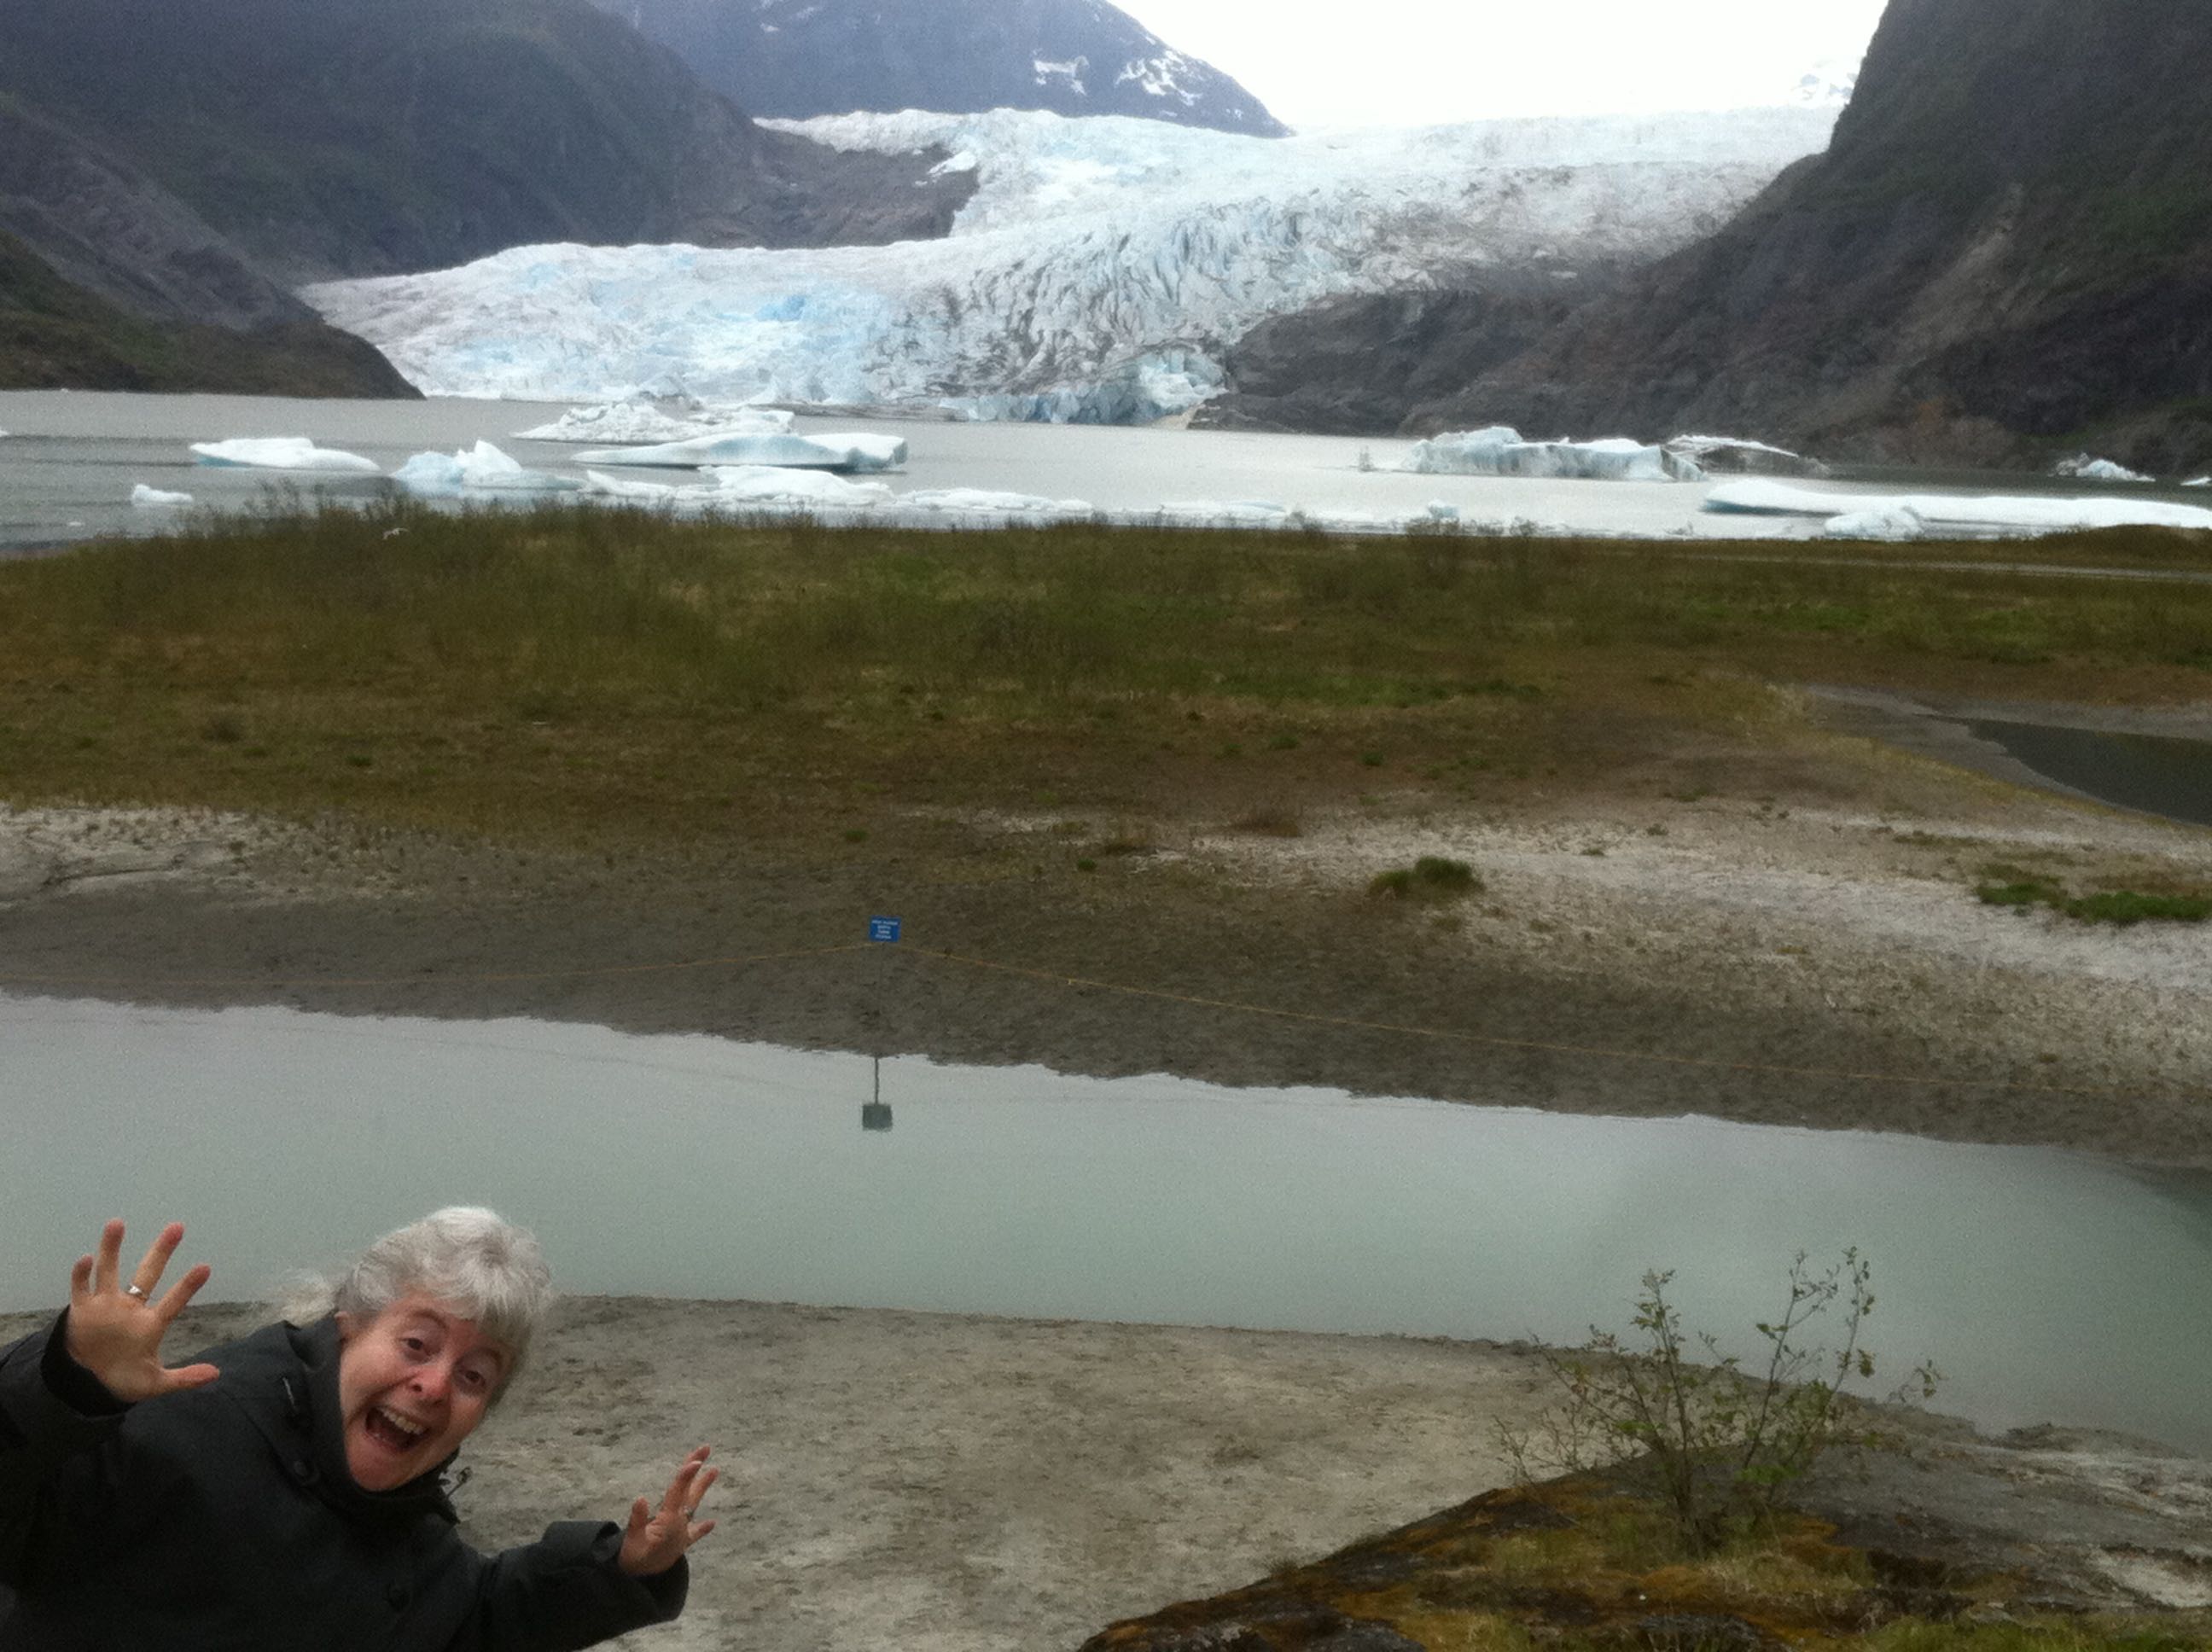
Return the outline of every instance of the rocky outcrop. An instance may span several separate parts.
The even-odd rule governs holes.
[[[1286,131],[1257,100],[1220,70],[1166,46],[1125,13],[1098,0],[902,0],[895,7],[853,0],[594,0],[594,3],[676,52],[705,82],[757,115],[799,118],[859,111],[974,112],[1002,107],[1071,115],[1122,115],[1270,137]]]
[[[9,0],[8,52],[0,55],[0,93],[166,192],[281,282],[446,267],[515,245],[552,242],[805,246],[941,233],[973,180],[928,175],[935,156],[845,156],[759,128],[665,52],[580,0],[253,0],[230,5],[213,0]],[[65,264],[62,250],[31,235],[33,247]]]
[[[1416,431],[1498,419],[1540,428],[1735,429],[1839,457],[1910,462],[2021,461],[2087,446],[2139,469],[2171,473],[2212,458],[2212,9],[2154,0],[1892,0],[1828,152],[1787,172],[1742,216],[1714,237],[1657,264],[1563,324],[1536,347],[1413,412]]]

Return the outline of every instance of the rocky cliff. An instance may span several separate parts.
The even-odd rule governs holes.
[[[1002,107],[1071,115],[1124,115],[1257,136],[1280,136],[1285,131],[1255,98],[1222,71],[1168,46],[1119,9],[1098,0],[594,0],[594,3],[674,50],[708,84],[757,115],[792,118],[913,108],[943,112],[976,112]]]
[[[2212,8],[2167,0],[1892,0],[1827,152],[1793,168],[1720,234],[1654,266],[1556,327],[1534,347],[1411,414],[1416,431],[1496,421],[1589,434],[1728,428],[1842,457],[1911,462],[2017,462],[2085,445],[2154,471],[2201,467],[2212,455]]]

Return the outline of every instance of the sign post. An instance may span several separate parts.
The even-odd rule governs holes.
[[[892,1128],[892,1109],[882,1101],[880,1076],[884,994],[882,973],[878,973],[877,1047],[873,1055],[873,1099],[861,1108],[863,1131],[887,1132]],[[902,920],[897,916],[873,915],[868,919],[867,935],[871,944],[896,944],[901,939]]]

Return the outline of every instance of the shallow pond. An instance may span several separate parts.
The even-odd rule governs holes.
[[[2105,802],[2196,824],[2212,826],[2212,742],[2150,734],[2101,732],[2021,722],[1978,720],[1967,725],[1973,734],[1998,744],[2021,763],[2059,784]]]
[[[1574,1339],[1595,1320],[1622,1328],[1642,1271],[1672,1266],[1686,1319],[1752,1352],[1751,1321],[1776,1314],[1790,1256],[1858,1246],[1872,1258],[1881,1303],[1868,1336],[1893,1379],[1927,1357],[1950,1376],[1938,1403],[1992,1427],[2045,1420],[2120,1428],[2212,1451],[2202,1376],[2212,1364],[2212,1176],[2147,1172],[2081,1154],[1689,1121],[1625,1121],[1296,1090],[1237,1090],[1164,1077],[1091,1081],[1030,1067],[964,1069],[676,1036],[641,1037],[562,1023],[351,1019],[282,1011],[161,1011],[76,1001],[0,998],[0,1128],[13,1145],[0,1185],[0,1309],[52,1303],[105,1216],[189,1221],[188,1254],[216,1265],[216,1296],[260,1296],[289,1265],[325,1264],[380,1230],[443,1202],[490,1202],[540,1230],[568,1290],[1349,1332]]]

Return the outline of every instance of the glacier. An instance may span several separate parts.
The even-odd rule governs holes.
[[[1708,512],[1826,518],[1830,537],[1911,538],[1922,531],[2017,537],[2127,526],[2155,526],[2212,531],[2212,509],[2141,499],[2105,498],[2086,499],[1924,494],[1899,495],[1828,492],[1762,481],[1736,481],[1714,486],[1702,506]]]
[[[1642,444],[1628,438],[1530,442],[1511,427],[1494,426],[1474,431],[1445,434],[1417,443],[1398,468],[1414,473],[1654,482],[1703,482],[1705,471],[1693,460],[1659,446]]]
[[[319,447],[307,437],[238,438],[190,444],[190,449],[203,465],[301,471],[377,474],[381,468],[372,459],[348,452]]]
[[[1719,226],[1787,164],[1826,145],[1834,109],[1759,108],[1702,114],[1511,120],[1264,139],[1123,118],[1069,118],[1036,112],[853,115],[764,124],[842,149],[901,153],[935,144],[975,171],[978,187],[943,240],[799,250],[556,245],[513,248],[454,270],[313,284],[301,294],[327,320],[374,343],[416,386],[431,395],[611,403],[674,390],[709,402],[950,406],[968,417],[1142,423],[1185,412],[1222,386],[1221,353],[1260,320],[1344,295],[1498,282],[1558,282],[1660,256]]]

